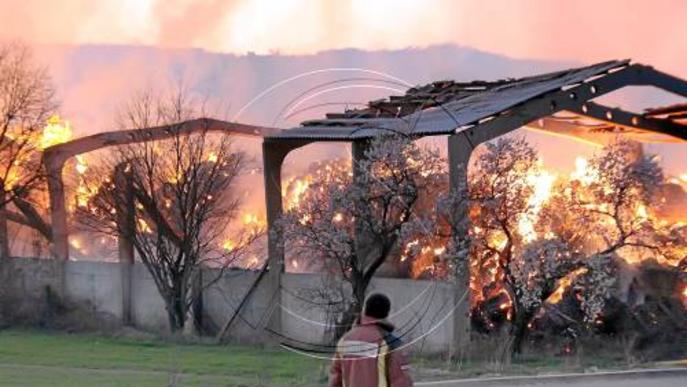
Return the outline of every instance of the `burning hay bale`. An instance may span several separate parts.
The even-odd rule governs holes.
[[[573,336],[582,331],[613,334],[638,330],[635,314],[658,313],[643,311],[660,298],[666,316],[684,314],[687,297],[678,288],[684,284],[687,250],[685,226],[675,217],[666,216],[666,209],[675,207],[686,194],[683,188],[665,176],[655,157],[645,154],[640,144],[620,139],[590,159],[577,158],[574,171],[567,175],[547,171],[534,148],[521,138],[507,138],[488,144],[478,152],[469,177],[470,228],[471,304],[473,326],[479,333],[518,329],[522,340],[531,332]],[[377,273],[383,275],[430,279],[446,279],[451,277],[451,260],[443,253],[450,233],[447,223],[437,222],[429,235],[408,238],[391,255]],[[350,160],[319,164],[304,177],[291,179],[286,190],[287,207],[293,212],[309,202],[303,198],[324,193],[320,187],[345,186],[350,176]],[[438,189],[419,192],[416,207],[421,214],[436,211],[432,204],[438,201],[438,192],[448,189],[446,171],[437,170],[428,175]],[[306,210],[299,219],[307,223],[312,220]],[[341,222],[345,217],[332,214],[332,223]]]

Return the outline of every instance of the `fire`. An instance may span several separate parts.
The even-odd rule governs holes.
[[[556,289],[547,299],[547,303],[552,304],[556,304],[560,302],[568,289],[576,278],[584,274],[588,271],[587,268],[579,268],[558,281],[558,285]]]
[[[88,167],[87,163],[82,155],[78,155],[75,157],[77,162],[76,166],[76,170],[79,175],[83,175],[87,171]]]
[[[300,202],[302,197],[307,190],[310,184],[309,180],[295,180],[291,194],[291,199],[287,205],[287,210],[298,206]]]
[[[72,130],[69,121],[62,121],[58,115],[53,115],[48,118],[46,126],[43,129],[41,136],[38,141],[38,147],[43,150],[51,146],[66,142],[72,140]]]
[[[503,251],[507,244],[508,240],[505,234],[501,232],[491,232],[487,238],[489,246],[499,251]]]
[[[20,176],[17,172],[15,168],[11,168],[13,169],[10,169],[8,175],[5,180],[4,185],[5,190],[9,191],[13,189],[19,182],[20,180]]]
[[[234,223],[241,226],[241,229],[247,232],[240,231],[236,233],[237,229],[232,226],[227,232],[227,235],[221,243],[221,248],[227,253],[240,253],[246,250],[250,240],[264,230],[266,223],[264,217],[254,213],[246,212]],[[260,261],[256,255],[251,255],[247,260],[241,258],[240,266],[246,268],[256,269]]]
[[[529,212],[519,219],[518,226],[518,230],[525,242],[531,242],[537,239],[538,237],[534,227],[537,221],[539,213],[542,207],[551,197],[553,185],[556,179],[556,176],[546,171],[541,172],[527,176],[527,181],[533,188],[533,193],[528,200],[528,204],[530,208]]]
[[[331,160],[316,163],[313,169],[303,176],[289,178],[281,191],[283,196],[286,210],[297,208],[305,198],[313,182],[317,181],[327,184],[343,184],[345,180],[351,176],[351,159],[340,159],[336,160]]]
[[[68,121],[62,121],[58,115],[51,115],[48,119],[40,134],[25,137],[23,134],[14,132],[9,128],[4,135],[11,139],[24,141],[31,146],[41,151],[51,146],[66,142],[72,139],[72,132],[71,127]],[[29,153],[24,154],[17,154],[14,163],[15,168],[10,168],[6,171],[7,175],[5,178],[4,186],[6,190],[12,190],[17,184],[21,184],[22,176],[22,172],[18,170],[33,156]]]
[[[75,158],[75,170],[77,174],[77,185],[75,193],[75,201],[77,206],[81,207],[85,207],[93,196],[97,193],[99,188],[102,183],[99,179],[94,179],[94,181],[90,182],[92,186],[90,186],[85,177],[88,170],[88,163],[83,155],[77,155]]]
[[[587,159],[583,157],[577,157],[575,161],[575,170],[570,175],[570,180],[580,181],[583,185],[587,186],[593,183],[598,180],[598,174],[594,171],[589,168],[589,163]]]
[[[236,247],[236,245],[234,241],[232,240],[227,240],[223,243],[222,248],[229,252],[233,251]]]
[[[639,220],[644,221],[646,221],[648,219],[648,215],[646,207],[642,204],[640,204],[636,209],[635,214]]]
[[[243,215],[243,221],[244,225],[257,225],[261,224],[261,223],[257,215],[251,213],[247,213]]]
[[[138,218],[137,221],[137,227],[140,232],[146,233],[150,233],[153,231],[152,230],[148,224],[144,219]]]
[[[415,239],[407,243],[402,254],[400,258],[401,262],[405,261],[410,253],[415,247],[419,245],[419,240]]]
[[[74,237],[73,237],[69,239],[69,241],[70,245],[76,249],[79,250],[82,248],[82,244],[80,240]]]

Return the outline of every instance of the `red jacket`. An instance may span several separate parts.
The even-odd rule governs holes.
[[[337,344],[337,350],[332,363],[330,374],[330,387],[408,387],[414,385],[408,373],[409,369],[406,356],[402,352],[401,340],[392,334],[393,328],[389,323],[364,316],[361,323],[343,336]]]

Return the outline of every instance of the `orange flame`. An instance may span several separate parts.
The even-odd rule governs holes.
[[[38,147],[43,150],[51,146],[66,142],[71,140],[73,135],[69,121],[62,121],[58,115],[53,115],[48,118],[47,122],[38,141]]]

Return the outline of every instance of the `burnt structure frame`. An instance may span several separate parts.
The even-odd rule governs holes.
[[[449,176],[451,189],[467,183],[467,168],[473,150],[480,144],[497,138],[531,123],[562,111],[569,111],[617,126],[638,129],[667,135],[682,140],[687,140],[687,126],[601,105],[590,100],[628,86],[652,86],[687,98],[687,81],[658,71],[651,67],[639,64],[631,64],[627,61],[618,61],[616,66],[592,77],[542,94],[518,104],[509,109],[492,114],[456,128],[450,133],[439,133],[435,135],[448,135]],[[267,220],[269,233],[268,239],[269,279],[270,287],[278,289],[281,283],[281,274],[285,272],[284,259],[284,242],[278,232],[273,226],[283,212],[281,174],[284,159],[292,151],[314,142],[350,142],[354,148],[363,146],[370,137],[333,139],[320,137],[314,132],[312,138],[305,135],[287,139],[266,137],[263,143],[263,151]],[[465,348],[469,339],[469,302],[461,302],[454,311],[453,323],[454,333],[453,348]],[[464,274],[456,279],[457,289],[456,299],[461,299],[469,290],[468,262],[463,262],[463,267],[457,271]],[[354,166],[361,152],[352,151]],[[415,135],[411,132],[406,134],[418,138],[429,136],[427,134]],[[280,322],[273,317],[273,324],[280,327]],[[356,123],[363,119],[356,118]],[[346,120],[336,117],[340,121]]]
[[[430,136],[447,136],[450,183],[452,189],[466,182],[468,161],[475,147],[538,120],[546,131],[546,118],[561,111],[568,111],[603,122],[618,128],[627,128],[663,134],[682,140],[687,140],[687,126],[671,121],[600,105],[590,100],[627,86],[652,86],[687,98],[687,81],[661,72],[651,67],[626,61],[607,62],[587,67],[523,79],[463,84],[468,96],[481,96],[491,93],[486,100],[499,97],[501,90],[530,82],[538,77],[554,80],[577,71],[586,75],[563,85],[551,88],[523,99],[506,107],[462,121],[447,108],[452,103],[466,101],[465,95],[451,95],[429,96],[426,101],[393,96],[388,101],[372,101],[365,112],[330,113],[327,119],[304,122],[301,126],[288,131],[203,118],[167,126],[97,134],[50,147],[44,151],[43,163],[47,172],[51,214],[52,251],[55,258],[64,261],[69,259],[68,227],[62,171],[66,162],[74,156],[112,146],[166,139],[174,135],[173,128],[189,134],[205,130],[263,138],[262,148],[264,187],[268,233],[268,257],[266,283],[272,293],[279,297],[284,266],[284,243],[274,224],[283,214],[282,189],[282,169],[285,158],[294,150],[315,142],[340,142],[352,144],[353,166],[362,154],[361,150],[370,138],[392,131],[400,131],[414,138]],[[398,121],[416,114],[416,123],[424,120],[423,110],[443,111],[447,117],[443,118],[444,129],[433,132],[417,132],[398,125]],[[469,339],[469,302],[462,302],[454,311],[454,348],[461,348]],[[470,288],[466,261],[457,280],[457,298]],[[120,262],[129,264],[133,262],[133,251],[120,245]],[[272,331],[279,331],[281,326],[281,313],[273,313],[269,322]]]

